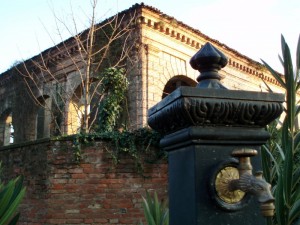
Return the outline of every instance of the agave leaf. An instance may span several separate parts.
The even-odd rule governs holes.
[[[22,176],[20,176],[15,179],[15,184],[14,191],[11,201],[13,201],[19,194],[22,190],[23,189],[23,185],[24,177]]]
[[[148,224],[149,225],[155,225],[155,222],[152,216],[151,211],[150,209],[148,200],[143,197],[141,198],[143,198],[143,202],[144,214],[146,218],[146,220]]]
[[[271,182],[272,184],[274,180],[277,179],[278,172],[276,166],[273,166],[273,167],[271,171]]]
[[[261,155],[263,171],[264,176],[267,182],[271,183],[271,171],[272,167],[270,161],[270,157],[266,151],[267,151],[266,149],[265,151],[261,151]],[[265,148],[267,147],[265,146],[264,146]]]
[[[168,209],[166,209],[163,216],[161,225],[169,225],[169,213]]]
[[[276,170],[277,174],[281,173],[279,171],[279,164],[278,166],[277,162],[272,154],[269,150],[264,144],[262,147],[262,150],[265,150],[261,152],[264,153],[262,152],[266,152],[267,153],[274,163]]]
[[[20,213],[17,213],[13,218],[8,225],[16,225],[19,219],[20,215]]]
[[[293,174],[293,190],[297,184],[300,184],[300,167],[299,167],[296,169],[295,170]]]
[[[155,191],[153,197],[148,193],[150,192],[146,192],[146,200],[143,196],[143,204],[145,217],[148,224],[149,225],[168,225],[169,223],[169,219],[168,210],[164,202],[160,202],[158,198],[157,194]]]
[[[10,201],[14,191],[14,182],[12,179],[7,185],[1,192],[3,192],[3,198],[0,199],[0,217],[1,219],[4,215],[6,211],[9,206]]]
[[[295,203],[296,201],[300,199],[300,183],[299,183],[295,185],[294,192],[292,194],[291,198],[291,202]]]
[[[270,86],[264,81],[266,80],[262,80],[266,87],[267,87],[268,91],[268,92],[273,93],[274,93]]]
[[[286,159],[283,166],[284,185],[284,189],[285,201],[287,205],[290,205],[290,199],[292,190],[293,180],[293,164],[294,164],[292,155],[293,155],[291,151],[287,151],[286,158]]]
[[[285,215],[285,207],[284,195],[282,194],[283,190],[283,181],[281,173],[280,175],[279,173],[277,185],[276,187],[275,198],[276,199],[275,204],[275,208],[276,216],[278,224],[279,225],[286,225],[285,220],[286,220]]]
[[[288,46],[285,42],[285,41],[282,35],[282,46],[284,46],[283,54],[284,60],[284,71],[286,82],[286,90],[287,100],[286,98],[287,106],[287,115],[289,128],[292,133],[294,126],[293,127],[293,122],[295,118],[295,83],[294,79],[293,66],[290,51]]]
[[[0,184],[0,199],[2,199],[5,193],[4,190],[4,188],[8,188],[3,185],[5,184]]]
[[[297,82],[299,77],[300,63],[300,34],[299,34],[297,47],[296,54],[296,80]]]
[[[160,205],[157,194],[155,191],[154,196],[154,206],[155,218],[157,225],[160,221]]]
[[[284,65],[284,63],[282,58],[279,54],[278,56],[279,60],[282,66]]]
[[[285,161],[285,154],[283,149],[277,142],[276,144],[276,148],[280,154],[282,161]]]
[[[146,192],[146,201],[148,205],[149,209],[149,212],[152,216],[153,214],[153,202],[151,197],[149,193],[150,192]]]
[[[289,220],[291,223],[291,225],[293,221],[299,217],[300,217],[300,199],[297,200],[299,201],[295,202],[295,203],[292,207],[289,213]]]
[[[282,149],[282,151],[285,155],[285,151],[289,150],[288,149],[288,145],[290,140],[290,136],[288,124],[288,120],[287,116],[286,116],[283,122],[281,136],[282,134],[281,141],[282,147],[279,149]]]
[[[2,220],[4,225],[5,224],[8,222],[15,212],[25,194],[25,188],[23,188],[19,194],[17,196],[11,203],[10,201],[9,207],[5,212],[5,214],[1,216],[1,221],[0,225],[2,225]]]
[[[285,46],[285,42],[286,44],[284,36],[281,34],[281,44],[282,56],[284,56],[285,49],[286,45]]]
[[[162,208],[164,216],[163,214],[163,221],[162,219],[163,225],[169,225],[169,212],[168,205],[167,201],[163,201],[162,204]]]
[[[149,206],[149,212],[151,215],[155,223],[155,217],[154,212],[155,214],[154,208],[154,204],[153,200],[150,195],[150,193],[147,197],[147,202]]]
[[[294,146],[295,152],[300,146],[300,132],[298,131],[294,137]]]
[[[273,68],[269,66],[269,64],[265,62],[265,61],[261,59],[261,60],[263,63],[271,73],[274,77],[280,84],[281,86],[285,88],[286,86],[286,85],[284,81],[278,73],[274,70],[273,69]]]

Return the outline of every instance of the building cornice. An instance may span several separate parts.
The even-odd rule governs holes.
[[[266,82],[271,83],[277,86],[281,86],[276,79],[271,76],[266,75],[261,71],[263,70],[267,71],[264,65],[244,55],[222,43],[204,34],[200,31],[191,27],[176,19],[163,13],[157,9],[153,7],[142,4],[138,6],[159,16],[159,20],[154,20],[145,13],[138,19],[140,23],[171,37],[181,42],[185,45],[189,47],[193,47],[198,50],[202,47],[205,42],[210,42],[217,46],[222,48],[224,51],[229,52],[233,55],[244,60],[248,62],[252,66],[246,65],[242,65],[241,60],[237,60],[229,56],[229,61],[228,66],[234,67],[237,70],[259,78]],[[203,40],[202,44],[198,39]],[[190,32],[192,34],[187,34]],[[187,30],[188,32],[183,31]],[[167,23],[164,21],[168,21]]]
[[[198,39],[210,42],[228,52],[248,62],[252,66],[245,66],[239,61],[229,57],[229,66],[233,67],[238,70],[260,78],[269,83],[279,86],[281,85],[272,77],[264,75],[261,68],[265,68],[264,65],[244,55],[222,43],[204,34],[200,31],[191,27],[184,23],[175,19],[175,18],[165,14],[156,8],[140,3],[142,4],[136,4],[129,8],[117,14],[120,16],[132,13],[139,16],[139,22],[168,36],[182,42],[185,45],[196,49],[200,49],[204,43],[200,43]],[[35,56],[16,66],[19,67],[24,63],[29,66],[33,61],[38,60],[42,57],[45,57],[45,63],[50,64],[54,64],[67,57],[69,53],[74,54],[78,53],[78,46],[74,45],[75,37],[71,37],[64,41],[63,41],[57,45],[47,49]],[[12,69],[0,74],[0,86],[7,82],[11,79],[10,73]],[[147,11],[157,15],[159,19],[155,21],[143,14],[142,11]],[[98,24],[100,25],[105,23],[114,17],[111,17]],[[83,35],[88,32],[88,29],[81,32],[79,35]],[[172,26],[165,26],[165,20]],[[185,29],[188,32],[184,32]]]

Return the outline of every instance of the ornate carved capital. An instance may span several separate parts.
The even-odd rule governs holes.
[[[262,93],[239,91],[233,91],[217,89],[205,89],[201,90],[189,87],[181,87],[174,92],[158,104],[149,110],[148,124],[154,129],[164,134],[170,133],[191,126],[227,126],[250,127],[264,127],[279,116],[283,110],[282,102],[284,101],[283,95],[271,93]]]

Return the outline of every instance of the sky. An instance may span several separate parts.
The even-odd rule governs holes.
[[[300,32],[300,0],[294,0],[172,0],[146,0],[142,1],[132,0],[98,0],[96,12],[96,17],[99,22],[108,17],[126,9],[137,3],[143,2],[147,5],[152,6],[165,13],[230,47],[256,61],[261,62],[261,58],[279,72],[284,72],[277,56],[281,53],[281,35],[283,35],[291,50],[292,56],[294,57]],[[71,36],[63,24],[67,25],[68,29],[72,29],[73,34],[88,27],[91,13],[91,0],[1,0],[0,5],[0,73],[4,72],[18,62],[28,59],[54,45]]]

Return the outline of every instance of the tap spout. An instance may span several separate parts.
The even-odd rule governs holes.
[[[241,175],[239,179],[231,180],[228,185],[228,187],[229,191],[242,190],[240,191],[254,195],[257,199],[261,206],[260,208],[263,215],[263,216],[267,217],[271,217],[274,215],[274,211],[275,207],[274,205],[275,199],[272,194],[271,191],[271,185],[267,182],[260,176],[253,176],[252,174],[246,173],[241,174]]]
[[[241,175],[239,179],[232,180],[229,184],[228,189],[229,187],[229,191],[242,190],[243,192],[252,194],[257,197],[258,202],[261,203],[267,203],[274,202],[275,200],[271,192],[271,185],[261,178],[259,178],[247,173],[245,173]]]

